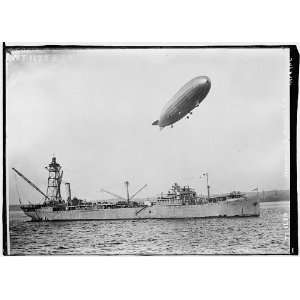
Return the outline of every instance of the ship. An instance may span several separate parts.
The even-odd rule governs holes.
[[[197,218],[220,217],[247,217],[260,215],[260,204],[258,191],[256,197],[247,197],[245,193],[237,192],[238,191],[220,195],[210,195],[208,180],[208,175],[206,172],[207,180],[207,196],[198,195],[195,190],[189,186],[180,186],[176,182],[166,194],[162,193],[154,199],[142,201],[134,201],[134,197],[148,185],[145,185],[130,197],[128,188],[129,182],[125,182],[127,193],[127,199],[105,190],[101,190],[118,198],[118,201],[88,201],[80,199],[71,195],[71,187],[69,182],[65,182],[66,192],[66,199],[62,199],[61,189],[63,173],[61,165],[56,161],[56,157],[52,157],[52,160],[46,168],[49,172],[47,190],[45,193],[19,171],[14,168],[11,169],[43,196],[41,203],[37,204],[23,204],[20,197],[19,198],[21,208],[26,215],[31,218],[31,221],[58,221],[101,220],[118,220],[141,219],[176,219]]]

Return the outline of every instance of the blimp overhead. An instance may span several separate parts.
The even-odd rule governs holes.
[[[162,110],[160,117],[160,119],[153,122],[152,125],[157,125],[162,129],[167,126],[173,127],[173,124],[186,116],[189,118],[188,114],[192,114],[192,110],[197,107],[204,99],[207,95],[211,87],[210,79],[206,76],[199,76],[194,78],[188,82],[170,99]]]

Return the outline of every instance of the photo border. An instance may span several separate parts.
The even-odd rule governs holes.
[[[2,80],[3,84],[3,174],[3,209],[2,213],[3,243],[3,247],[2,251],[4,256],[10,255],[8,251],[8,240],[9,236],[8,221],[9,216],[8,207],[6,183],[6,174],[7,170],[6,157],[6,54],[16,50],[58,50],[75,49],[79,50],[88,49],[224,49],[265,49],[277,48],[289,49],[290,53],[290,143],[290,254],[249,254],[176,254],[182,256],[196,255],[201,256],[206,255],[211,256],[222,255],[226,256],[231,255],[243,256],[254,255],[298,255],[298,219],[297,186],[297,119],[299,76],[299,54],[296,45],[206,45],[118,45],[60,45],[56,44],[46,45],[20,45],[8,46],[3,42],[2,52],[3,76]],[[124,256],[124,254],[95,254],[99,256],[115,256],[117,255]],[[150,256],[173,256],[175,254],[151,254]],[[145,256],[142,254],[134,254],[134,256]]]

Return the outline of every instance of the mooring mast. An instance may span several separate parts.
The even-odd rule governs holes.
[[[46,167],[45,167],[49,172],[48,180],[47,193],[47,197],[49,202],[62,202],[62,200],[60,188],[62,180],[63,172],[62,170],[61,172],[61,166],[56,161],[56,157],[53,157],[51,163]]]

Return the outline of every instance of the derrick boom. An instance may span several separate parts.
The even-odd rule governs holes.
[[[147,184],[146,184],[135,193],[131,196],[129,200],[133,199],[135,196],[145,188],[147,187]]]
[[[110,195],[118,198],[124,201],[124,200],[127,201],[126,199],[118,195],[103,189],[101,189],[101,192],[104,192]]]
[[[146,187],[147,187],[147,184],[146,184],[131,196],[129,194],[129,182],[127,181],[123,182],[125,183],[126,191],[126,200],[125,198],[113,193],[103,189],[101,189],[101,192],[104,192],[108,194],[118,198],[124,201],[127,201],[128,203],[140,192]]]
[[[19,176],[29,184],[36,190],[41,194],[47,199],[49,199],[47,195],[43,192],[33,183],[28,179],[20,172],[14,168],[11,169],[16,172]]]

